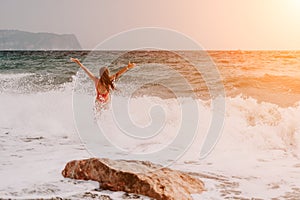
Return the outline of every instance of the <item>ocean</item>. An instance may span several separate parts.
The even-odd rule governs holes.
[[[88,158],[94,155],[111,158],[134,158],[145,159],[165,164],[172,168],[190,172],[203,180],[207,190],[203,194],[195,195],[193,199],[297,199],[300,195],[300,104],[300,51],[158,51],[145,50],[128,52],[120,51],[0,51],[0,147],[1,151],[0,172],[0,198],[26,199],[31,198],[74,197],[97,188],[97,184],[90,182],[67,180],[59,174],[68,160]],[[95,90],[92,82],[78,66],[70,61],[70,57],[76,57],[97,76],[100,67],[107,66],[112,74],[116,72],[130,61],[136,63],[136,67],[125,73],[116,83],[116,90],[111,93],[111,102],[99,109],[95,109]],[[213,138],[212,150],[204,158],[199,155],[208,132],[216,119],[219,123],[217,133]],[[100,132],[105,140],[103,144],[93,140],[95,136],[90,128],[83,125],[85,122],[99,128]],[[103,191],[97,193],[121,200],[123,193]],[[221,102],[221,109],[213,103]],[[176,140],[177,135],[181,139],[181,143]]]

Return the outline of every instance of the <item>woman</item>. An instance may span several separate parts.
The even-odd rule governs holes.
[[[109,75],[109,71],[107,67],[104,67],[100,68],[99,73],[99,78],[98,78],[91,73],[77,58],[70,58],[70,60],[76,63],[86,72],[89,77],[94,83],[96,90],[96,100],[100,103],[105,103],[109,100],[109,96],[110,90],[111,90],[115,89],[114,82],[116,80],[129,69],[135,67],[135,64],[129,62],[127,66],[125,67],[124,67],[115,74],[111,76]]]

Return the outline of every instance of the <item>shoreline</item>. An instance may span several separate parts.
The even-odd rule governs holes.
[[[1,141],[7,141],[2,145],[3,153],[7,155],[1,158],[0,174],[7,182],[0,183],[0,199],[42,199],[46,200],[71,199],[102,199],[129,199],[121,196],[126,194],[122,192],[98,191],[99,183],[92,181],[82,181],[66,179],[61,175],[61,171],[67,162],[74,159],[89,158],[90,156],[75,134],[71,134],[67,136],[54,137],[25,135],[11,130],[0,129]],[[286,174],[285,187],[275,176],[283,171],[299,170],[300,162],[298,158],[292,157],[282,151],[270,150],[269,153],[274,154],[273,158],[267,155],[263,156],[246,157],[242,160],[230,159],[230,155],[222,150],[223,140],[220,143],[209,157],[201,161],[190,158],[188,154],[183,158],[178,161],[170,168],[186,172],[191,175],[201,179],[205,184],[207,190],[194,198],[239,198],[250,199],[250,197],[261,198],[266,197],[277,191],[272,197],[291,197],[296,194],[300,195],[300,191],[293,187],[293,182],[297,180],[297,175],[293,178]],[[265,195],[252,193],[246,188],[249,185],[258,184],[258,186],[253,188],[261,187],[266,189]],[[272,166],[276,166],[276,173],[270,174],[260,174],[260,171],[268,170]],[[127,195],[133,195],[135,199],[148,199],[139,195],[129,194]],[[257,167],[261,168],[258,173],[254,171]],[[237,153],[242,155],[248,151]],[[235,170],[243,168],[239,173]],[[194,151],[192,146],[190,154]],[[232,162],[226,162],[229,158]]]

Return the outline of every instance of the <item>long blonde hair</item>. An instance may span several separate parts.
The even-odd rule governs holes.
[[[110,80],[109,71],[107,67],[101,67],[99,71],[99,78],[100,76],[98,84],[99,84],[99,82],[105,87],[108,92],[111,89],[115,89],[115,87],[112,81]]]

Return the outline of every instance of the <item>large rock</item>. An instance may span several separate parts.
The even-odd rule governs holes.
[[[124,191],[130,193],[142,194],[159,200],[175,200],[182,199],[187,200],[192,199],[190,194],[201,193],[204,189],[204,185],[202,181],[185,173],[160,166],[149,162],[139,161],[114,160],[106,159],[90,158],[92,159],[70,161],[62,172],[63,177],[85,180],[92,180],[100,182],[100,188],[115,191]]]

